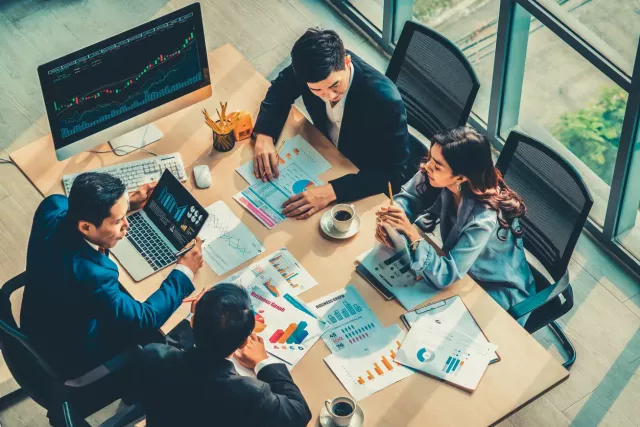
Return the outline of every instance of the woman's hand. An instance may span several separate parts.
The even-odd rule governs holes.
[[[380,223],[383,223],[378,226],[379,229],[385,223],[395,228],[398,232],[406,237],[410,244],[421,237],[417,230],[413,226],[403,209],[396,206],[390,206],[388,207],[382,207],[376,214]],[[383,235],[386,236],[386,230]],[[379,234],[376,231],[376,236]]]

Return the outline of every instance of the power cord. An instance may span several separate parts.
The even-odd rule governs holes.
[[[13,164],[13,161],[9,159],[0,158],[0,164]]]
[[[112,153],[119,154],[116,152],[121,151],[125,154],[129,154],[139,150],[141,150],[145,152],[154,156],[158,156],[160,155],[156,153],[146,149],[143,147],[137,147],[130,145],[122,145],[122,146],[108,150],[99,151],[95,150],[90,150],[89,152],[97,154],[101,154]],[[133,150],[128,152],[124,152],[124,150],[121,150],[121,147],[126,147],[133,148]]]

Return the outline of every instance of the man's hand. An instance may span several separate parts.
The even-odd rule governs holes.
[[[282,205],[283,209],[282,214],[288,217],[295,217],[298,219],[306,219],[321,210],[337,198],[333,188],[331,184],[327,184],[320,187],[312,188],[301,193],[291,197]]]
[[[413,226],[403,209],[402,209],[397,206],[389,206],[389,208],[383,207],[375,213],[380,222],[388,224],[394,228],[400,233],[404,235],[410,243],[422,237]],[[385,235],[386,237],[386,230]]]
[[[143,208],[149,199],[153,191],[157,184],[157,182],[143,184],[140,188],[129,194],[129,202],[130,206],[128,210],[133,211]]]
[[[203,266],[202,247],[202,240],[196,236],[194,248],[182,256],[177,260],[177,264],[182,264],[189,268],[194,274]]]
[[[279,177],[278,161],[278,157],[276,153],[274,139],[268,135],[258,134],[256,138],[253,163],[253,169],[255,177],[262,180],[264,182],[272,180]]]
[[[264,344],[263,339],[254,333],[252,333],[248,338],[245,346],[235,351],[234,356],[243,367],[253,370],[257,364],[264,360],[268,357]]]
[[[375,236],[377,241],[384,245],[388,247],[393,248],[394,246],[389,237],[387,231],[383,225],[384,224],[379,217],[376,222],[376,227]]]

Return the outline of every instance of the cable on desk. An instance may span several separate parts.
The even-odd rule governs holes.
[[[129,154],[139,150],[141,150],[154,156],[159,156],[158,154],[147,149],[143,147],[137,147],[129,145],[121,145],[123,146],[117,148],[113,148],[109,150],[100,151],[94,150],[89,150],[89,152],[97,154],[101,154],[112,153],[118,154],[117,153],[118,150],[119,152],[121,147],[125,147],[134,148],[133,150],[128,152],[129,153],[125,152],[122,154]]]

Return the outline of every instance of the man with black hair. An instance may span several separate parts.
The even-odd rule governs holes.
[[[192,278],[202,265],[201,242],[192,250],[179,259],[176,266],[159,288],[144,302],[138,302],[121,289],[118,282],[119,268],[109,257],[109,249],[126,236],[128,225],[126,213],[144,206],[156,184],[147,184],[129,195],[120,179],[101,173],[85,173],[75,178],[69,197],[54,195],[45,198],[35,213],[27,253],[27,279],[21,311],[21,327],[37,348],[58,374],[66,378],[72,378],[87,372],[135,344],[149,342],[158,337],[158,329],[180,305],[183,298],[193,292]]]
[[[204,425],[248,427],[302,427],[307,425],[311,418],[310,410],[284,363],[268,357],[262,339],[254,334],[255,318],[247,292],[235,284],[221,283],[204,293],[195,306],[193,321],[194,347],[184,351],[162,344],[151,344],[144,348],[135,371],[135,390],[145,410],[148,427],[171,426],[200,426]],[[257,378],[239,375],[230,360],[233,356],[244,367],[255,371]]]
[[[255,126],[254,175],[265,181],[279,177],[278,162],[274,145],[286,121],[293,102],[301,96],[315,126],[348,158],[361,170],[357,174],[345,175],[317,188],[312,188],[290,198],[283,206],[283,214],[300,219],[307,218],[333,202],[346,202],[386,191],[388,182],[398,189],[406,180],[409,145],[406,110],[398,90],[393,82],[351,52],[345,50],[342,40],[334,31],[311,28],[295,43],[291,52],[292,64],[284,69],[272,83],[262,104]]]

